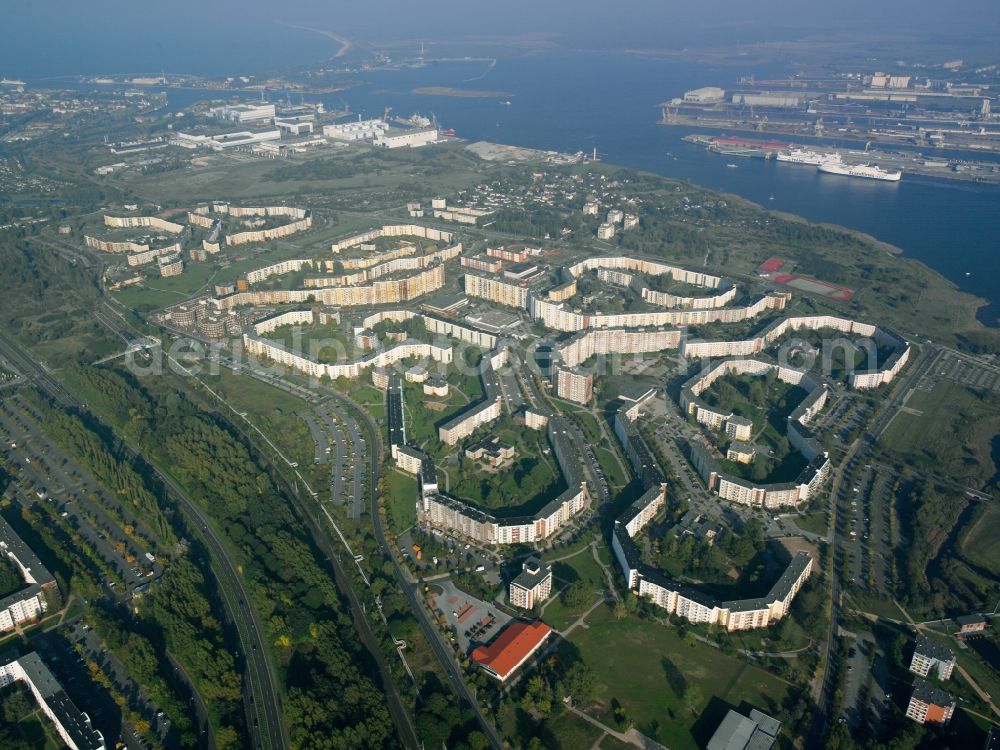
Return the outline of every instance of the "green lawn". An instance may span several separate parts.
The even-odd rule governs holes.
[[[224,398],[237,412],[246,413],[249,420],[254,424],[288,456],[301,465],[311,467],[315,455],[314,442],[306,424],[300,417],[300,413],[311,410],[309,405],[302,399],[250,376],[236,373],[226,367],[220,367],[218,375],[204,375],[203,379],[209,387]],[[226,415],[238,423],[242,421],[230,413]]]
[[[623,472],[621,465],[614,454],[606,448],[598,446],[595,450],[595,454],[609,484],[613,488],[620,488],[625,486],[628,482],[628,478]]]
[[[275,409],[287,412],[298,412],[308,408],[308,404],[300,398],[251,376],[237,373],[226,367],[220,367],[218,375],[203,375],[202,379],[214,390],[224,396],[229,404],[238,411],[265,416]]]
[[[962,538],[960,544],[960,548],[963,556],[987,569],[996,576],[1000,576],[1000,509],[990,506],[982,509],[978,514]]]
[[[827,534],[828,528],[827,515],[825,511],[815,511],[803,515],[794,517],[795,524],[801,529],[805,531],[820,535]]]
[[[995,394],[981,394],[953,381],[940,380],[931,392],[916,390],[905,405],[917,413],[899,412],[881,437],[880,445],[896,459],[901,459],[918,468],[981,488],[994,477],[997,471],[991,452],[992,441],[1000,427],[1000,398]]]
[[[857,589],[849,591],[849,600],[852,606],[861,611],[903,622],[906,622],[906,617],[896,604],[894,604],[890,599]]]
[[[416,510],[415,506],[417,486],[416,478],[395,469],[386,473],[388,488],[385,498],[385,504],[393,531],[398,534],[415,523],[416,519]]]
[[[691,728],[713,698],[736,706],[745,701],[772,715],[780,714],[779,708],[793,687],[761,669],[699,642],[681,639],[673,628],[633,617],[616,622],[605,607],[593,612],[586,628],[578,628],[570,636],[568,649],[576,649],[585,663],[597,672],[599,682],[596,701],[585,709],[608,726],[615,726],[611,701],[618,701],[634,721],[637,729],[673,750],[699,747]],[[693,713],[685,707],[685,695],[693,696]]]
[[[554,597],[546,606],[540,617],[543,621],[557,631],[565,630],[593,605],[601,599],[601,594],[595,589],[593,596],[583,606],[576,608],[567,608],[559,598],[558,593],[564,586],[560,585],[558,591],[554,587]],[[601,608],[597,609],[590,617],[594,617]]]
[[[542,733],[547,745],[555,750],[585,750],[593,746],[594,742],[603,735],[603,731],[571,712],[565,711],[558,716],[545,722],[542,729]]]

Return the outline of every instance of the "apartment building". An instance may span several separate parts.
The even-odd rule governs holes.
[[[512,605],[520,608],[529,610],[542,603],[550,596],[552,585],[552,571],[550,565],[533,556],[522,563],[522,570],[511,582],[509,586],[509,597]]]
[[[293,235],[311,228],[312,224],[311,210],[285,207],[263,207],[261,208],[243,209],[243,211],[261,211],[260,215],[273,216],[289,216],[294,219],[287,224],[271,228],[231,233],[225,237],[225,243],[229,246],[234,246],[251,243],[260,243]],[[248,215],[244,213],[240,215]]]
[[[162,256],[180,255],[183,245],[179,242],[170,245],[151,249],[148,245],[144,251],[130,253],[126,258],[127,264],[132,267],[152,263]]]
[[[593,398],[593,374],[563,367],[557,367],[553,378],[556,396],[581,404],[588,404]]]
[[[615,354],[638,354],[652,352],[659,352],[677,347],[680,341],[680,331],[675,329],[659,330],[601,329],[586,331],[575,336],[555,350],[560,361],[567,367],[576,367],[594,355]]]
[[[752,440],[753,426],[753,420],[738,416],[731,416],[726,419],[725,426],[725,433],[730,440],[745,442]]]
[[[396,465],[399,469],[415,476],[419,475],[422,466],[422,462],[427,458],[425,454],[419,450],[406,445],[392,445],[392,452]]]
[[[423,394],[438,397],[446,397],[449,395],[450,387],[448,382],[443,377],[431,375],[423,384]]]
[[[47,591],[57,595],[56,580],[34,553],[16,533],[6,520],[0,517],[0,554],[4,554],[18,570],[24,582],[23,587],[0,600],[0,632],[7,632],[15,629],[18,624],[38,618],[48,609]]]
[[[105,226],[116,228],[146,228],[153,229],[173,234],[179,234],[185,230],[184,225],[169,221],[159,217],[153,216],[136,216],[118,217],[104,214],[103,218]]]
[[[466,273],[463,278],[464,282],[464,290],[467,296],[486,299],[491,302],[509,307],[528,309],[529,287],[496,278],[487,277]]]
[[[380,228],[373,229],[345,238],[331,245],[331,251],[336,254],[353,247],[363,244],[372,242],[381,237],[415,237],[438,242],[451,243],[453,236],[451,232],[444,231],[413,224],[402,224],[400,225],[384,225]]]
[[[732,323],[750,319],[770,309],[779,310],[784,308],[789,298],[787,294],[769,293],[746,307],[711,309],[685,309],[613,314],[584,314],[565,309],[563,305],[535,296],[531,298],[530,310],[533,319],[554,330],[572,332],[593,328],[639,328],[692,325],[701,325],[715,322]]]
[[[90,717],[74,705],[58,682],[36,652],[31,652],[0,666],[0,689],[16,682],[23,682],[29,688],[42,711],[53,723],[60,738],[70,750],[104,750],[107,746],[101,733],[92,727]]]
[[[955,700],[946,692],[918,676],[914,681],[912,693],[905,714],[909,718],[921,724],[946,725],[952,718],[956,705]]]
[[[537,254],[537,251],[520,244],[513,244],[509,245],[496,247],[488,247],[486,251],[487,256],[511,263],[517,264],[526,262],[531,256]]]
[[[281,343],[263,338],[255,331],[243,334],[243,344],[245,352],[250,355],[262,357],[317,378],[321,377],[357,379],[368,368],[383,368],[409,358],[416,357],[447,363],[452,361],[453,347],[415,342],[407,342],[376,353],[362,359],[345,362],[329,363],[321,363],[303,354],[290,351]]]
[[[954,653],[944,645],[923,635],[917,635],[913,655],[909,667],[910,671],[922,677],[927,677],[932,670],[936,670],[938,679],[943,680],[949,679],[955,666],[956,660]]]
[[[455,445],[461,440],[470,435],[479,427],[499,418],[502,412],[502,398],[498,395],[494,399],[481,402],[450,420],[439,428],[439,440],[448,445]]]
[[[493,274],[501,272],[503,268],[503,261],[483,254],[478,254],[473,256],[462,256],[460,260],[460,265],[471,270],[480,272]]]
[[[398,279],[376,281],[372,285],[315,289],[238,291],[234,294],[213,300],[213,304],[223,310],[245,305],[263,306],[272,305],[317,302],[323,305],[340,307],[391,304],[412,300],[442,287],[445,282],[444,266],[439,264],[410,276]]]

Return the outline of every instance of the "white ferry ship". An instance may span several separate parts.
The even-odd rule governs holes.
[[[839,152],[828,153],[816,152],[811,150],[798,148],[793,148],[786,151],[779,152],[776,157],[777,161],[814,166],[818,166],[826,161],[832,161],[839,162],[841,158]]]
[[[829,174],[887,181],[899,181],[902,175],[901,171],[890,172],[872,164],[850,166],[844,164],[839,160],[825,161],[818,165],[818,171]]]

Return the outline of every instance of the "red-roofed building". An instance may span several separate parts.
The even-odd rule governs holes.
[[[537,619],[534,623],[512,622],[488,646],[480,646],[473,650],[471,657],[474,662],[480,665],[490,674],[502,682],[506,681],[516,670],[530,659],[542,646],[552,631],[550,627]]]

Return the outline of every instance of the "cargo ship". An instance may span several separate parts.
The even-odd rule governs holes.
[[[881,169],[878,165],[869,164],[850,166],[844,164],[838,160],[828,160],[818,165],[818,171],[823,173],[837,175],[895,182],[900,180],[902,175],[901,171],[894,172]]]
[[[791,145],[783,142],[759,140],[741,137],[708,137],[688,136],[683,139],[704,146],[709,150],[718,153],[731,156],[763,158],[769,159],[776,154],[789,149]]]

